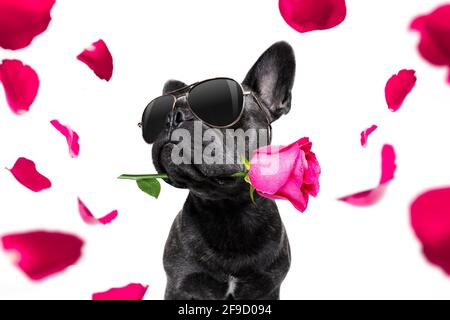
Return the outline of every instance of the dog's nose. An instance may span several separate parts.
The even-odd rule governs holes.
[[[174,112],[172,120],[172,125],[176,127],[177,127],[183,122],[186,120],[183,111],[179,110],[174,110]]]
[[[166,124],[167,128],[176,128],[182,123],[186,120],[183,111],[179,110],[175,110],[169,114],[166,120]]]

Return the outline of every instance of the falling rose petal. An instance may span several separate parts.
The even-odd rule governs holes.
[[[422,244],[423,253],[430,262],[440,267],[450,276],[450,188],[443,188],[428,191],[420,195],[413,201],[410,207],[410,212],[411,224],[416,235]]]
[[[355,206],[369,206],[377,204],[383,197],[385,195],[387,188],[389,182],[394,179],[394,175],[397,167],[395,161],[396,163],[396,157],[394,148],[390,145],[384,145],[382,152],[382,171],[379,186],[373,189],[361,192],[348,196],[339,199],[339,200]]]
[[[141,300],[143,299],[148,288],[148,286],[144,286],[140,284],[133,283],[124,287],[118,288],[113,288],[109,290],[104,292],[94,293],[92,296],[92,300]]]
[[[367,145],[368,138],[370,134],[374,132],[378,127],[379,126],[373,125],[371,127],[365,130],[361,133],[361,145],[364,147],[368,146]]]
[[[385,194],[387,188],[386,184],[378,187],[374,189],[357,193],[352,195],[341,198],[340,201],[345,202],[354,206],[358,206],[362,207],[377,204],[382,199]]]
[[[345,20],[347,11],[345,0],[279,0],[279,9],[282,16],[289,26],[301,33],[317,30],[323,30],[332,28],[340,24]]]
[[[392,112],[396,112],[402,105],[408,94],[411,92],[415,85],[417,80],[414,70],[402,70],[397,74],[392,76],[388,81],[385,88],[385,95],[387,104],[389,108]]]
[[[113,221],[118,215],[118,211],[116,210],[113,211],[105,216],[101,218],[95,218],[93,215],[83,202],[78,197],[78,207],[80,215],[84,222],[91,225],[100,224],[106,225],[107,224]]]
[[[5,251],[15,258],[15,263],[31,280],[40,280],[64,270],[78,261],[81,255],[81,250],[83,246],[83,241],[76,236],[68,234],[56,232],[35,231],[33,232],[21,233],[6,235],[1,238],[2,244]]]
[[[58,120],[53,120],[49,122],[59,131],[59,132],[65,136],[69,148],[69,152],[71,157],[74,158],[78,157],[80,148],[79,143],[79,135],[68,126],[65,126],[61,124]]]
[[[392,145],[384,145],[383,149],[382,150],[382,174],[380,180],[380,185],[386,184],[387,183],[394,179],[395,172],[397,168],[396,161],[396,156],[395,151]]]
[[[35,37],[46,30],[51,20],[50,12],[56,0],[0,0],[0,46],[5,49],[10,49],[15,50],[23,48],[29,45]]]
[[[411,24],[411,29],[419,32],[421,38],[418,47],[418,49],[423,58],[427,60],[430,63],[437,66],[444,66],[449,68],[448,78],[447,80],[450,84],[450,4],[446,4],[439,7],[429,14],[423,15],[415,18]]]
[[[22,157],[17,160],[12,169],[8,169],[13,175],[16,179],[16,180],[29,189],[35,192],[39,192],[46,189],[50,188],[52,184],[50,180],[41,174],[36,170],[36,166],[34,162],[28,159]]]
[[[100,79],[108,81],[111,79],[113,72],[113,59],[111,54],[107,46],[103,40],[99,40],[83,51],[77,58],[79,60],[86,64],[89,68],[93,70],[94,72]]]
[[[29,66],[25,65],[20,60],[3,60],[0,66],[0,80],[3,86],[8,104],[10,108],[15,114],[20,115],[28,112],[37,95],[40,83],[37,73]]]

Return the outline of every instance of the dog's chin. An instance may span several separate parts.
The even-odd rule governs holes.
[[[170,155],[175,144],[168,142],[159,146],[153,156],[155,165],[159,173],[166,173],[169,178],[164,180],[175,188],[188,189],[201,197],[214,199],[234,197],[242,193],[246,190],[248,193],[248,187],[241,177],[233,177],[232,175],[241,170],[239,165],[226,165],[190,164],[174,164]]]

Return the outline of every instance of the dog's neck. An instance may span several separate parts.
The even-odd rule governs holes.
[[[197,196],[191,192],[187,199],[182,213],[184,222],[197,229],[208,242],[217,250],[230,250],[230,252],[237,250],[253,249],[267,238],[275,238],[280,236],[274,232],[282,229],[275,226],[281,226],[281,219],[274,201],[261,197],[255,193],[255,204],[248,195],[231,199],[221,199],[217,200],[205,199]]]

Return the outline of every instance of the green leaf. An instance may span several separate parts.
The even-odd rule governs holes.
[[[245,182],[246,182],[251,185],[250,179],[248,173],[244,178]]]
[[[243,155],[241,158],[242,162],[247,170],[250,170],[250,163]]]
[[[255,188],[252,186],[250,186],[250,198],[255,205],[256,205],[255,199],[254,198]]]
[[[140,180],[137,180],[137,184],[140,189],[144,192],[153,197],[157,199],[159,196],[161,190],[161,186],[158,180],[156,179],[144,179]]]
[[[140,175],[134,175],[124,174],[120,176],[119,175],[118,179],[133,180],[137,181],[139,180],[158,179],[167,179],[169,175],[165,174],[158,174]]]
[[[234,174],[233,173],[232,177],[246,177],[247,175],[247,173],[245,172],[238,172]]]

